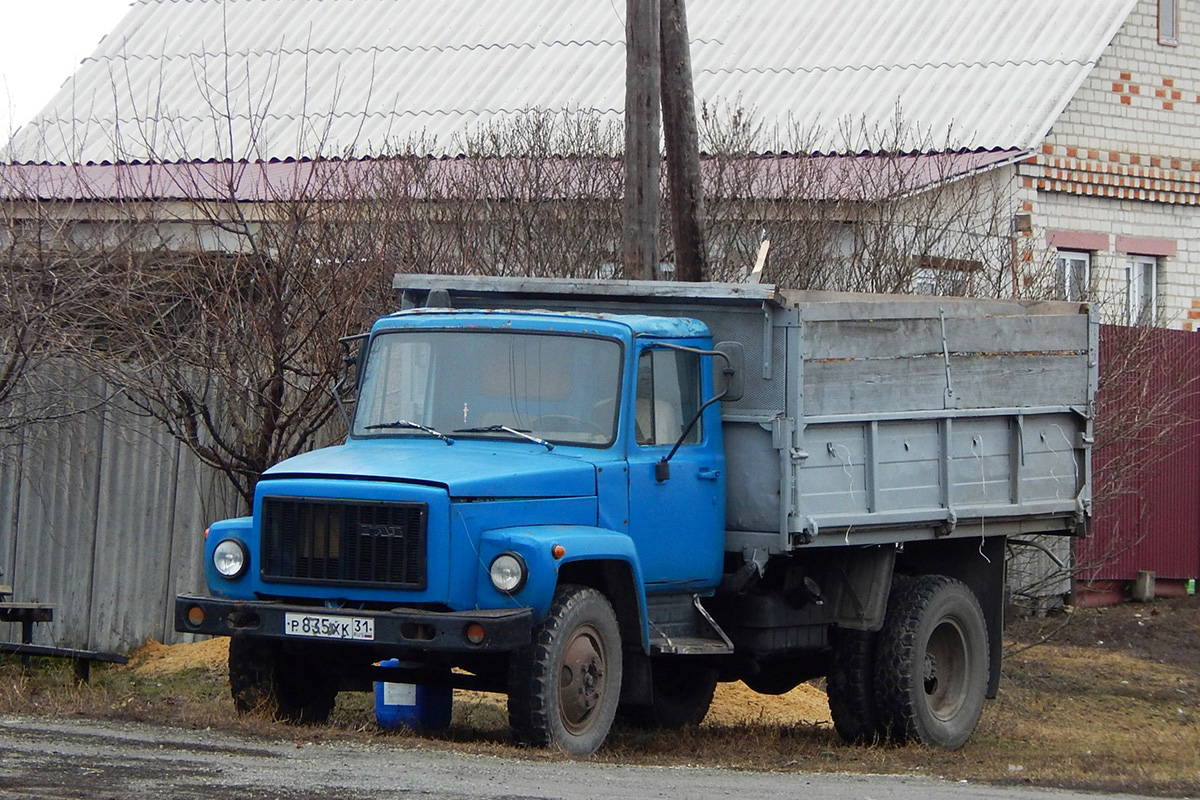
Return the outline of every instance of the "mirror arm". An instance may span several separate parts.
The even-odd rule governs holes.
[[[724,398],[728,392],[729,379],[735,372],[730,356],[725,352],[718,350],[708,350],[663,342],[653,343],[652,348],[659,348],[675,350],[705,356],[720,357],[725,363],[725,367],[722,371],[726,378],[726,388],[702,404],[693,416],[668,454],[655,464],[655,480],[660,483],[666,481],[670,476],[669,461],[676,453],[704,412],[708,407]]]
[[[352,421],[341,396],[345,383],[345,379],[341,378],[335,383],[331,391],[334,400],[340,414],[346,426],[347,431],[351,429]]]
[[[689,435],[691,431],[699,420],[706,409],[723,398],[727,392],[723,391],[703,403],[695,413],[668,454],[655,464],[656,481],[660,483],[670,478],[669,462]]]

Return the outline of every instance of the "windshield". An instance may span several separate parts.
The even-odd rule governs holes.
[[[621,346],[616,340],[592,337],[505,331],[415,329],[381,333],[371,342],[353,428],[354,436],[442,436],[452,438],[498,438],[596,446],[608,446],[615,439],[617,399],[620,388]]]

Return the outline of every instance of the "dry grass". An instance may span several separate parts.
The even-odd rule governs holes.
[[[1017,783],[1175,796],[1200,796],[1200,597],[1182,601],[1078,613],[1049,643],[1030,646],[1063,620],[1025,621],[1010,628],[1009,657],[999,699],[988,704],[979,728],[968,746],[953,754],[919,747],[854,747],[843,745],[832,731],[821,690],[808,684],[781,698],[758,696],[738,684],[722,685],[710,716],[699,729],[652,733],[618,727],[596,759],[604,762],[666,765],[707,764],[749,769],[915,774],[1005,784]],[[422,746],[554,760],[558,755],[509,747],[503,697],[458,692],[452,728],[436,735],[384,732],[375,727],[370,696],[343,694],[328,725],[300,729],[234,714],[225,686],[223,641],[176,648],[154,645],[138,653],[130,667],[95,669],[91,686],[73,687],[69,665],[46,661],[25,678],[14,659],[0,658],[0,712],[144,720],[309,741],[337,739],[386,739],[399,747]]]

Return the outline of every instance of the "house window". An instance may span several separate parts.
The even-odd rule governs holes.
[[[1158,263],[1156,258],[1145,256],[1129,256],[1125,265],[1126,281],[1126,323],[1132,325],[1154,325],[1157,320],[1157,279]]]
[[[950,296],[971,296],[974,292],[974,276],[983,268],[979,261],[926,256],[921,258],[912,276],[911,285],[911,293],[921,295]]]
[[[1158,0],[1158,40],[1160,44],[1174,46],[1178,44],[1178,0]]]
[[[1090,268],[1091,254],[1088,252],[1059,250],[1056,260],[1056,288],[1058,299],[1077,302],[1086,301],[1089,295],[1090,281]]]

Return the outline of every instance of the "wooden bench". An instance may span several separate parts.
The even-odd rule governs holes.
[[[75,674],[78,681],[87,682],[90,676],[90,666],[92,662],[127,663],[128,659],[120,655],[89,650],[32,644],[33,626],[38,623],[51,622],[54,617],[55,606],[50,604],[13,602],[5,602],[4,598],[12,595],[12,586],[0,585],[0,622],[17,622],[21,624],[21,643],[0,642],[0,652],[20,655],[23,668],[28,671],[32,656],[67,658],[75,660]]]

